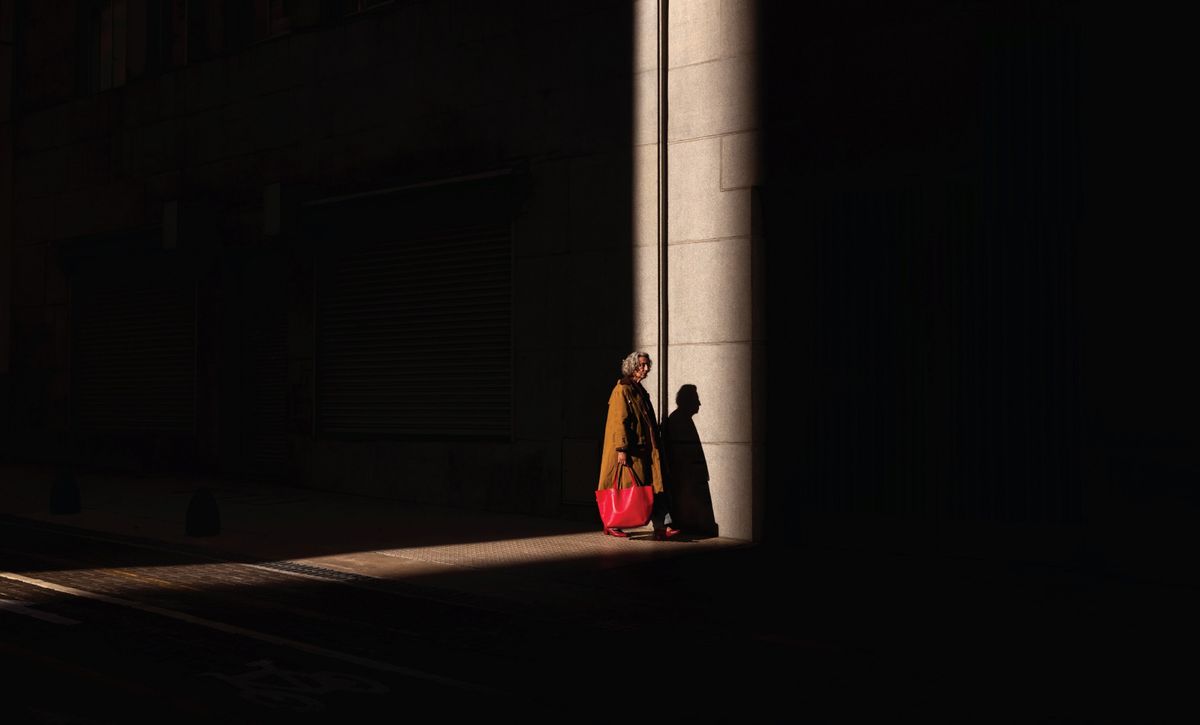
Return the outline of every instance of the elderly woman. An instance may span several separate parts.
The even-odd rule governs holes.
[[[653,486],[655,497],[652,518],[655,540],[665,540],[680,533],[667,524],[670,519],[668,498],[664,485],[660,435],[653,408],[648,394],[641,384],[651,370],[651,358],[646,352],[634,351],[622,361],[622,376],[617,382],[609,398],[598,490],[610,488],[616,484],[620,489],[639,484]],[[604,533],[611,536],[627,538],[628,534],[621,529],[604,527]]]

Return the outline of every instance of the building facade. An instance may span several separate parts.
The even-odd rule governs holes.
[[[629,349],[646,349],[662,364],[650,387],[664,420],[675,410],[680,389],[696,392],[705,408],[676,417],[696,514],[726,536],[755,539],[755,432],[750,365],[757,332],[752,326],[751,190],[755,180],[752,4],[735,2],[395,2],[102,0],[95,2],[5,2],[3,154],[5,298],[3,349],[10,456],[132,471],[195,470],[423,502],[560,516],[591,516],[607,394]]]
[[[421,502],[590,519],[606,400],[625,353],[646,349],[657,363],[647,385],[666,428],[680,516],[693,527],[743,539],[927,544],[962,551],[984,539],[1035,542],[1039,530],[1088,548],[1117,528],[1147,480],[1191,475],[1194,358],[1177,351],[1149,361],[1124,342],[1179,325],[1145,279],[1118,305],[1105,300],[1130,257],[1103,232],[1082,227],[1085,159],[1082,3],[777,3],[736,0],[455,1],[449,0],[91,0],[84,2],[0,0],[0,299],[0,399],[8,458],[137,471],[201,471]],[[1143,322],[1121,321],[1139,303]]]

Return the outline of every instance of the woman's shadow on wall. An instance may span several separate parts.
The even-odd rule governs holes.
[[[670,474],[671,516],[673,524],[686,532],[704,535],[718,536],[718,526],[714,517],[709,480],[709,471],[703,447],[693,417],[698,414],[701,405],[696,385],[684,384],[676,394],[676,409],[669,415],[663,428]]]

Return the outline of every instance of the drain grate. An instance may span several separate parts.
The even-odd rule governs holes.
[[[273,562],[256,562],[252,566],[286,572],[297,573],[336,581],[366,584],[373,584],[377,582],[375,578],[359,574],[291,561],[277,561]]]

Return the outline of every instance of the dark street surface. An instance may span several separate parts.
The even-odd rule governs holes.
[[[540,585],[587,592],[571,607],[451,591],[436,585],[349,575],[320,567],[218,560],[201,552],[11,517],[0,518],[0,643],[10,676],[6,684],[6,722],[128,722],[135,714],[174,722],[245,722],[361,719],[373,712],[458,715],[485,713],[536,721],[611,721],[614,701],[631,718],[661,712],[685,721],[765,721],[1146,722],[1191,721],[1180,705],[1194,688],[1194,671],[1193,652],[1183,631],[1174,627],[1196,611],[1195,592],[1131,578],[1105,577],[1052,567],[743,546],[601,569],[560,567]]]
[[[535,723],[1199,723],[1200,346],[1189,347],[1197,300],[1194,202],[1178,171],[1192,167],[1192,27],[1173,15],[1071,0],[1031,2],[506,2],[502,0],[0,1],[0,664],[0,723],[508,722]],[[680,520],[712,533],[667,541],[602,536],[591,489],[616,445],[650,461]],[[654,410],[626,416],[624,441],[599,437],[606,396],[632,343],[652,349]]]

